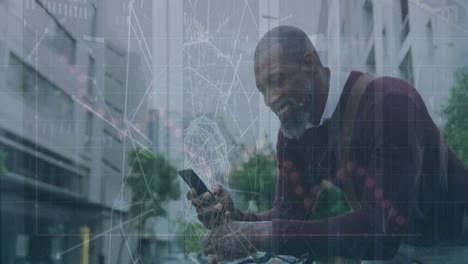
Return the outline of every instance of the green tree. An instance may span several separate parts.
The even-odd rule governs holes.
[[[29,76],[24,73],[21,76],[19,85],[18,89],[20,90],[21,94],[21,95],[25,96],[28,92],[30,87],[29,86],[28,77]]]
[[[129,153],[129,163],[131,167],[131,171],[129,175],[126,179],[125,184],[131,189],[131,207],[130,209],[132,217],[138,217],[138,221],[136,224],[136,228],[139,234],[144,233],[146,222],[150,217],[166,216],[167,211],[163,208],[163,204],[171,199],[173,200],[179,198],[180,194],[179,183],[176,168],[171,165],[163,156],[154,153],[148,150],[140,149],[135,149]],[[140,252],[142,245],[142,237],[137,242],[136,252]]]
[[[448,144],[460,159],[466,164],[468,164],[468,67],[464,67],[456,73],[456,85],[451,90],[451,94],[448,103],[443,110],[443,115],[446,119],[445,125],[443,128],[443,133]]]
[[[236,206],[244,210],[259,211],[265,211],[271,209],[273,206],[275,192],[276,174],[277,163],[274,150],[271,144],[267,144],[266,146],[251,152],[244,149],[245,153],[248,157],[246,161],[238,165],[231,173],[229,183],[231,188],[235,190],[233,193],[237,194],[241,199],[240,203],[236,203]]]
[[[178,222],[178,230],[183,232],[183,237],[179,238],[177,241],[178,246],[183,249],[185,253],[193,254],[197,255],[203,253],[203,249],[202,242],[204,236],[210,231],[204,227],[202,223],[197,220],[189,220],[183,219]]]

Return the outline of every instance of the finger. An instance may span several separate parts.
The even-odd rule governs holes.
[[[193,187],[192,189],[188,191],[186,196],[188,200],[191,200],[197,197],[198,196],[196,191]]]
[[[210,195],[208,194],[210,193],[204,193],[203,195],[197,196],[198,197],[192,199],[192,204],[195,208],[199,209],[211,206],[211,205],[213,201],[209,199],[210,200],[206,200],[203,196],[206,194]]]
[[[230,199],[230,193],[220,185],[218,185],[214,187],[213,192],[214,196],[218,199],[216,200],[223,202],[221,203],[228,202]]]
[[[212,188],[212,191],[214,195],[218,196],[224,192],[224,188],[219,184],[215,184]]]
[[[200,202],[200,200],[199,200],[195,202],[204,205],[202,206],[195,206],[198,214],[220,214],[222,211],[222,204],[220,203],[218,203],[214,205],[207,204],[206,202]]]
[[[213,210],[216,212],[221,212],[223,207],[221,203],[218,203],[213,206]]]
[[[212,195],[208,192],[206,192],[201,195],[201,196],[204,201],[210,201],[212,197]]]
[[[230,211],[226,211],[224,214],[223,223],[226,224],[227,224],[232,221],[232,215]]]
[[[194,206],[197,210],[198,212],[198,210],[208,206],[210,205],[208,204],[199,197],[197,198],[195,198],[191,200],[192,206]]]

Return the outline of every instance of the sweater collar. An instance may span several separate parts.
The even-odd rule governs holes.
[[[320,122],[317,126],[309,122],[306,126],[306,129],[322,126],[326,120],[329,120],[332,116],[338,104],[341,95],[345,85],[350,75],[350,72],[342,72],[338,71],[335,73],[331,73],[330,84],[328,92],[328,95],[324,111],[321,118]]]

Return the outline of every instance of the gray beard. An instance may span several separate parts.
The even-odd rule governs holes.
[[[281,122],[281,130],[283,134],[286,138],[292,139],[294,138],[298,139],[302,136],[306,129],[306,127],[310,119],[310,113],[302,110],[297,109],[292,115],[292,118],[288,120]]]
[[[307,125],[310,121],[312,116],[312,111],[311,107],[315,104],[313,95],[308,95],[303,102],[297,102],[293,100],[293,112],[290,119],[284,121],[280,121],[281,123],[281,131],[285,137],[291,139],[295,138],[297,139],[301,137],[305,131]],[[308,91],[312,94],[313,88],[311,81],[305,81],[304,85]]]

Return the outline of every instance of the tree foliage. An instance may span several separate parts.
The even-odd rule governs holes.
[[[178,222],[178,229],[183,232],[184,236],[179,238],[177,241],[178,246],[183,249],[187,253],[192,253],[199,254],[203,253],[203,246],[202,244],[203,238],[209,231],[203,224],[198,221],[194,221],[184,219]]]
[[[452,88],[450,97],[448,103],[443,110],[443,115],[446,119],[446,122],[443,131],[446,141],[459,158],[468,166],[468,66],[459,70],[456,74],[456,78],[457,84]]]
[[[180,195],[179,183],[176,169],[162,156],[154,153],[148,150],[141,149],[137,149],[129,152],[129,161],[131,168],[131,172],[126,180],[126,184],[131,190],[132,199],[131,214],[134,216],[142,215],[140,222],[139,230],[142,230],[146,221],[150,217],[165,216],[166,212],[162,205],[170,199],[177,199]],[[145,212],[151,211],[150,214]]]
[[[268,144],[264,147],[256,150],[252,153],[246,152],[247,157],[246,161],[242,162],[237,168],[233,170],[230,176],[230,187],[236,191],[235,193],[239,195],[243,202],[239,203],[236,203],[236,207],[246,210],[257,211],[263,211],[271,209],[273,206],[275,192],[276,174],[277,163],[275,153],[272,146]],[[253,203],[258,208],[253,208],[249,206]]]

